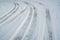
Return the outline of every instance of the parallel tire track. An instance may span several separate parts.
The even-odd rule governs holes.
[[[12,9],[9,13],[5,15],[1,18],[0,19],[0,24],[4,22],[5,21],[10,17],[18,10],[19,6],[16,2],[15,4],[15,8]]]

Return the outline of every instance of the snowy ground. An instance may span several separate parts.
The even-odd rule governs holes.
[[[44,26],[45,26],[45,16],[47,15],[45,14],[46,8],[48,8],[50,12],[50,16],[51,16],[52,28],[53,30],[52,30],[53,34],[52,35],[53,35],[53,40],[60,40],[60,33],[59,30],[60,30],[60,25],[59,24],[60,24],[60,21],[59,20],[60,20],[60,15],[59,15],[60,11],[59,10],[60,9],[60,4],[59,4],[60,3],[59,0],[40,0],[38,1],[38,0],[34,0],[33,1],[31,0],[29,1],[29,0],[23,0],[27,2],[21,2],[19,1],[18,3],[17,1],[11,0],[10,1],[7,1],[7,0],[4,1],[3,0],[0,0],[0,40],[13,40],[13,39],[15,40],[18,40],[17,38],[21,38],[19,40],[43,40],[44,29],[46,28]],[[31,33],[31,30],[32,30],[33,33],[35,31],[36,32],[36,34],[34,34],[33,38],[31,39],[32,36],[30,36],[28,35],[29,34],[28,29],[30,32]],[[35,30],[33,30],[35,27],[36,24],[35,24],[35,21],[36,21],[36,14],[34,14],[34,12],[36,13],[37,12],[37,15],[38,16],[37,19],[38,21],[37,21],[37,26],[36,27],[37,27]],[[39,35],[38,38],[36,37],[37,39],[34,39],[34,36],[37,36],[36,34],[37,34],[37,30],[40,30],[38,32],[40,32],[38,33]],[[27,34],[29,39],[27,39],[25,38]],[[45,34],[46,34],[46,36],[49,36],[47,35],[48,34],[47,31],[46,32]],[[16,37],[17,34],[20,34]],[[22,29],[25,29],[22,31]],[[28,3],[30,3],[29,5]],[[33,29],[31,27],[33,27]],[[23,35],[22,37],[21,35]],[[25,3],[28,2],[28,3]],[[39,4],[40,1],[40,4]],[[32,25],[32,26],[29,26]],[[26,30],[27,27],[27,30]],[[39,28],[39,29],[36,29]],[[18,32],[21,31],[21,32]],[[13,38],[16,38],[16,39]],[[33,5],[35,5],[33,6]],[[38,24],[38,23],[40,23]],[[25,24],[23,25],[23,24]],[[40,25],[38,26],[38,25]],[[30,30],[30,29],[32,29]],[[30,35],[32,35],[30,34]],[[37,2],[36,1],[37,1]],[[42,4],[41,3],[42,3]],[[32,5],[31,5],[32,4]],[[38,10],[37,10],[38,9]],[[37,11],[38,11],[38,12]],[[34,15],[35,15],[35,16]],[[33,21],[34,20],[34,21]],[[44,25],[43,24],[44,24]],[[26,31],[25,30],[26,30]],[[24,35],[23,35],[24,34]],[[46,40],[46,39],[45,39]],[[48,39],[47,40],[48,40]]]

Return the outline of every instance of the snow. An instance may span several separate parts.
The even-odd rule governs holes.
[[[50,12],[51,22],[52,23],[52,32],[53,33],[52,36],[53,36],[53,40],[60,40],[60,32],[59,31],[60,31],[60,14],[59,13],[60,13],[59,9],[60,10],[60,1],[59,0],[22,0],[23,1],[26,1],[25,3],[24,2],[21,2],[21,0],[0,0],[0,18],[4,16],[4,18],[0,19],[0,40],[13,40],[14,38],[16,38],[16,35],[17,35],[17,37],[20,37],[18,35],[20,35],[21,32],[21,35],[22,35],[22,33],[24,33],[24,31],[22,31],[20,32],[20,30],[25,29],[20,27],[22,27],[25,20],[25,18],[27,19],[28,16],[27,14],[30,13],[30,6],[33,7],[33,4],[35,8],[38,8],[36,10],[37,11],[37,27],[35,31],[38,32],[38,35],[40,36],[36,37],[36,39],[30,39],[30,40],[43,40],[44,34],[46,39],[45,40],[48,40],[47,36],[48,37],[48,32],[47,31],[48,30],[47,27],[45,27],[46,26],[45,24],[47,23],[45,21],[47,20],[45,19],[46,14],[45,14],[46,8],[48,8]],[[29,30],[30,27],[27,27],[27,30],[25,28],[26,32],[25,32],[26,34],[24,34],[25,35],[22,40],[25,39],[27,40],[26,38],[24,38],[26,36],[26,34],[29,34],[28,30]],[[15,9],[11,13],[9,13],[15,7]],[[18,3],[16,4],[17,6],[15,7],[14,3]],[[24,26],[26,26],[26,24],[29,24],[27,23],[24,25]],[[33,18],[32,19],[30,18],[30,20],[33,20]],[[37,33],[36,34],[34,34],[35,36],[37,36],[36,34],[37,34]],[[34,8],[32,8],[33,11],[35,11],[33,10]],[[8,15],[5,14],[9,13]],[[27,4],[26,2],[28,2]],[[40,2],[40,4],[38,4]],[[30,3],[29,5],[28,3]],[[34,12],[32,14],[33,15]],[[6,15],[5,17],[4,15]],[[31,18],[32,16],[30,16]],[[3,21],[2,23],[1,21]],[[34,38],[34,35],[33,38]],[[36,1],[38,1],[36,2]],[[41,3],[43,3],[41,4]],[[24,9],[26,9],[24,10]],[[13,13],[15,13],[13,14]],[[38,30],[40,30],[38,31]],[[44,33],[44,32],[46,32]],[[26,4],[25,3],[26,3]],[[16,11],[15,11],[16,10]],[[14,11],[15,11],[15,12]],[[23,20],[24,20],[24,21]],[[29,21],[29,20],[28,20]],[[27,22],[27,21],[26,21]],[[30,23],[30,22],[29,22]],[[32,23],[31,23],[32,24]],[[45,31],[44,31],[45,30]]]

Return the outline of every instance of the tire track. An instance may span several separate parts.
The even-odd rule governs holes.
[[[17,11],[19,7],[19,4],[15,3],[15,8],[7,14],[5,15],[1,18],[0,19],[3,19],[1,20],[0,20],[0,24],[4,22],[5,21]],[[16,8],[16,6],[17,6],[17,7]]]
[[[51,22],[50,13],[48,8],[47,5],[43,4],[39,2],[35,2],[38,3],[38,4],[43,6],[46,7],[46,22],[48,30],[48,32],[49,36],[48,34],[49,38],[47,39],[52,40],[53,40],[52,37],[52,29]],[[43,40],[45,40],[44,38]]]
[[[33,34],[34,35],[36,27],[36,21],[35,23],[37,15],[37,10],[35,9],[37,9],[34,5],[33,3],[33,5],[30,3],[22,1],[22,2],[26,4],[30,7],[30,11],[32,11],[28,14],[27,14],[26,18],[24,18],[23,22],[21,24],[16,30],[14,34],[12,36],[10,40],[32,40],[34,38]],[[46,9],[46,23],[48,30],[48,35],[49,33],[48,37],[49,35],[49,40],[53,40],[52,37],[52,32],[51,21],[50,14],[48,9]],[[18,9],[19,8],[19,4],[15,3],[15,7],[7,14],[1,17],[0,20],[0,24],[3,23],[8,19],[9,19],[9,17],[13,15]],[[27,7],[23,10],[13,18],[9,21],[6,22],[10,23],[15,20],[18,16],[22,16],[24,13],[23,13],[27,8]],[[45,5],[39,2],[35,2],[34,0],[34,2],[39,4],[40,5],[46,6]],[[33,10],[34,13],[32,13]],[[26,24],[27,24],[27,25],[26,26]],[[23,31],[23,29],[24,29],[24,30]],[[44,31],[44,30],[43,29],[43,31]],[[19,34],[21,35],[18,35]],[[44,40],[44,39],[43,38],[43,40]]]
[[[34,32],[33,32],[34,31],[33,28],[35,27],[36,24],[35,25],[33,23],[35,23],[36,20],[35,18],[36,18],[36,16],[37,14],[36,14],[35,7],[32,6],[34,11],[34,12],[30,22],[27,28],[25,33],[24,33],[23,38],[21,40],[30,40],[30,38],[31,38]],[[31,5],[32,5],[26,2],[25,2],[26,4]],[[35,26],[32,26],[32,24]],[[33,21],[34,19],[35,21]],[[33,28],[30,28],[33,27]],[[31,29],[32,29],[32,30]],[[30,34],[30,35],[29,35]],[[27,38],[27,39],[26,39]]]
[[[48,30],[48,34],[49,38],[47,39],[52,40],[53,40],[52,37],[52,29],[51,22],[50,13],[48,9],[46,9],[46,23]]]
[[[16,5],[17,4],[14,4],[14,8],[12,9],[6,14],[1,17],[0,16],[0,20],[1,20],[8,15],[10,14],[8,13],[11,13],[14,9],[15,11]]]
[[[16,31],[13,35],[10,40],[11,40],[15,39],[13,38],[16,37],[16,36],[19,32],[22,27],[27,19],[30,13],[28,14],[27,14],[26,18],[24,18],[23,22],[21,24],[16,30]]]
[[[28,9],[26,8],[28,7],[24,8],[24,10],[23,10],[17,15],[9,21],[7,22],[10,23],[16,19],[16,18],[20,16],[21,18],[24,13],[22,12],[24,12]],[[2,35],[0,38],[4,36],[6,35]],[[7,34],[9,33],[8,31]]]
[[[9,21],[6,22],[10,23],[16,19],[16,18],[20,16],[20,17],[24,14],[23,11],[24,13],[27,9],[27,7],[25,8],[18,14],[13,18]]]
[[[18,35],[14,40],[19,40],[17,39],[21,40],[29,24],[31,19],[32,13],[32,8],[30,8],[30,13],[25,23],[22,27]]]

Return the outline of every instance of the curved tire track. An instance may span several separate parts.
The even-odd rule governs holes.
[[[14,10],[11,10],[8,14],[4,15],[1,19],[0,17],[0,24],[7,20],[10,16],[11,16],[18,10],[19,6],[18,4],[15,4],[15,8],[12,9]],[[17,6],[17,7],[16,8],[16,6]],[[12,13],[11,14],[11,12],[12,12]]]

